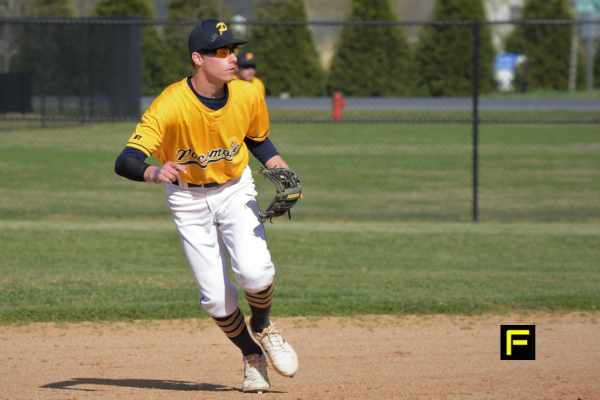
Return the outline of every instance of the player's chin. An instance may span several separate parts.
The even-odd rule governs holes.
[[[223,80],[226,82],[228,82],[232,80],[236,77],[236,71],[235,69],[231,69],[224,72],[223,76]]]

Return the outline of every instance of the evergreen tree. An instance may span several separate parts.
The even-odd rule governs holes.
[[[411,54],[403,32],[399,26],[388,25],[372,26],[361,26],[349,25],[344,27],[331,67],[327,85],[328,93],[339,90],[348,95],[359,96],[381,96],[404,95],[411,93],[414,80],[411,71]],[[350,21],[396,21],[388,0],[353,0]]]
[[[75,13],[75,9],[73,0],[31,0],[24,2],[25,15],[36,17],[73,17]]]
[[[249,41],[249,45],[257,55],[259,76],[264,79],[268,94],[278,95],[285,92],[295,96],[317,96],[323,94],[323,74],[318,55],[310,32],[306,24],[306,14],[303,1],[299,0],[280,1],[276,0],[262,0],[257,2],[257,20],[262,22],[275,21],[273,22],[299,21],[301,25],[285,26],[273,24],[266,24],[253,27]]]
[[[521,77],[527,81],[528,89],[546,89],[565,90],[568,86],[571,40],[571,26],[541,25],[528,24],[518,26],[507,39],[505,47],[508,51],[523,54],[527,57],[526,75]],[[572,19],[569,9],[568,0],[527,0],[523,12],[523,19],[528,20],[542,19],[547,20],[568,20]]]
[[[426,26],[421,32],[416,56],[418,73],[417,84],[429,94],[435,96],[463,96],[472,94],[473,76],[473,34],[472,25],[434,25]],[[485,13],[481,0],[437,0],[434,9],[433,21],[485,21]],[[491,34],[488,26],[480,24],[480,92],[489,92],[493,86],[493,63],[494,51],[491,39]]]
[[[142,87],[144,95],[154,95],[160,92],[168,82],[166,76],[165,69],[168,59],[164,51],[163,41],[159,34],[155,26],[144,26],[142,34],[142,45],[143,67],[142,75],[143,81]],[[146,19],[156,17],[152,0],[103,0],[96,5],[95,15],[99,17],[138,17]]]
[[[101,0],[96,6],[94,14],[100,17],[129,17],[152,18],[155,16],[153,4],[152,0]]]
[[[165,27],[165,50],[168,55],[169,62],[165,63],[166,77],[169,82],[174,82],[191,73],[192,69],[187,43],[189,34],[193,26],[186,25],[170,25]],[[216,0],[172,0],[169,4],[169,19],[173,21],[189,20],[192,19],[199,21],[205,19],[218,17],[218,11]]]
[[[219,8],[217,5],[217,0],[171,0],[169,4],[169,17],[174,20],[187,20],[194,19],[199,21],[204,19],[213,18],[227,19],[231,16],[229,10],[224,10],[225,15],[221,16],[219,14]]]

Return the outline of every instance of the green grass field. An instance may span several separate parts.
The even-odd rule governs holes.
[[[278,268],[278,293],[274,313],[278,315],[345,315],[369,313],[470,313],[539,310],[599,310],[600,300],[600,131],[592,125],[483,125],[481,129],[480,224],[471,224],[471,134],[469,125],[345,124],[275,124],[272,139],[303,179],[306,198],[294,211],[294,221],[279,220],[267,227],[272,252]],[[0,131],[0,322],[137,319],[205,316],[197,307],[197,294],[164,203],[162,187],[124,181],[112,172],[114,160],[134,125],[127,123]],[[255,171],[262,202],[271,197],[273,188]]]

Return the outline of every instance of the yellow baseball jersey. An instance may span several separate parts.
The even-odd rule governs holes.
[[[245,137],[260,142],[265,140],[269,133],[269,117],[265,99],[250,85],[245,82],[234,80],[228,83],[228,98],[226,104],[218,110],[213,110],[203,105],[188,85],[187,78],[168,86],[154,101],[142,117],[126,146],[140,150],[149,156],[151,155],[163,164],[169,160],[187,166],[187,171],[181,174],[182,179],[189,183],[200,184],[216,182],[220,184],[239,177],[249,162],[249,152],[244,142]]]
[[[255,77],[249,82],[259,91],[259,92],[264,98],[266,95],[266,91],[264,83],[259,78]]]
[[[251,80],[250,81],[244,80],[238,77],[234,79],[242,82],[246,82],[253,86],[256,90],[258,90],[260,94],[264,97],[266,96],[266,89],[264,83],[259,78],[255,77]]]

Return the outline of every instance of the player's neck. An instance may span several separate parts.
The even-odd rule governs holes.
[[[224,96],[224,92],[225,82],[218,80],[211,80],[206,77],[206,75],[199,72],[192,76],[191,82],[194,88],[197,93],[204,97],[211,98],[220,98]]]

